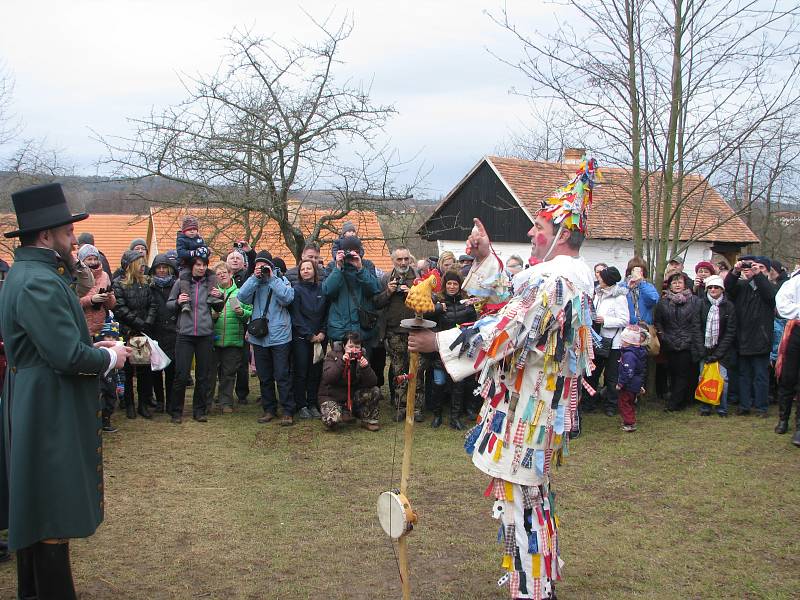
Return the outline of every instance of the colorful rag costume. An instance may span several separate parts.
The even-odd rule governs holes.
[[[485,314],[470,329],[453,329],[437,333],[439,352],[445,369],[456,382],[477,372],[479,395],[484,399],[477,425],[467,433],[465,447],[476,467],[492,478],[484,494],[495,499],[493,516],[500,521],[498,539],[504,543],[502,566],[506,571],[497,584],[508,585],[511,598],[541,600],[553,597],[553,583],[559,579],[563,562],[559,559],[558,518],[555,512],[555,495],[550,486],[550,472],[568,453],[569,434],[575,421],[583,379],[592,372],[593,344],[591,295],[594,288],[594,272],[582,259],[560,254],[548,260],[556,239],[543,261],[513,276],[514,296],[495,314]],[[582,162],[574,179],[544,202],[540,214],[564,228],[585,232],[592,189],[598,175],[595,160]],[[478,286],[495,281],[493,269],[503,270],[491,254],[474,270]]]
[[[550,468],[568,453],[568,434],[576,417],[582,377],[589,375],[592,352],[590,297],[593,286],[593,271],[582,259],[556,255],[553,259],[520,272],[514,279],[515,295],[498,314],[484,317],[469,331],[454,329],[437,334],[442,361],[450,376],[457,381],[477,372],[480,394],[484,399],[478,424],[468,432],[465,446],[476,467],[493,478],[485,494],[495,499],[495,517],[501,519],[500,536],[506,542],[502,566],[509,572],[500,581],[509,584],[512,598],[549,598],[553,581],[560,579],[561,562],[559,554],[554,495],[550,489]]]

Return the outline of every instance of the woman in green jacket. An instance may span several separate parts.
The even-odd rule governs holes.
[[[246,324],[252,313],[252,306],[238,302],[238,288],[232,276],[232,269],[224,262],[218,262],[214,267],[219,289],[223,295],[224,303],[219,312],[212,310],[212,317],[214,321],[214,342],[211,379],[209,403],[212,399],[217,377],[219,377],[219,390],[218,401],[224,413],[231,413],[233,409],[233,389],[237,371],[241,362]]]

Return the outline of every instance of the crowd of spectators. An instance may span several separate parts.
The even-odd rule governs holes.
[[[152,412],[167,413],[174,424],[182,423],[186,388],[193,385],[191,417],[203,423],[213,411],[226,415],[248,401],[250,369],[258,376],[259,422],[292,425],[295,419],[319,419],[330,430],[357,419],[367,430],[377,430],[384,375],[388,367],[388,404],[395,420],[404,420],[407,385],[415,386],[415,421],[424,422],[426,409],[432,414],[431,426],[440,427],[448,405],[450,427],[460,430],[476,416],[475,379],[453,383],[436,355],[421,356],[419,377],[409,382],[408,331],[400,323],[414,314],[404,303],[413,282],[436,267],[442,278],[442,290],[434,299],[434,312],[424,315],[443,330],[475,321],[479,316],[461,285],[472,266],[472,257],[445,251],[440,256],[416,260],[404,246],[391,251],[392,269],[384,273],[366,256],[355,225],[346,222],[326,261],[315,244],[307,244],[297,264],[288,270],[282,259],[238,241],[224,259],[209,266],[210,251],[205,245],[196,219],[187,216],[176,238],[176,250],[157,255],[148,266],[146,241],[133,239],[114,274],[89,233],[80,236],[77,257],[94,277],[92,286],[82,290],[80,301],[93,336],[151,337],[170,359],[169,367],[154,372],[147,364],[128,364],[115,382],[106,382],[105,427],[112,432],[110,396],[114,394],[128,418],[152,418]],[[787,432],[800,358],[800,330],[785,326],[800,314],[794,281],[779,262],[760,256],[744,256],[733,265],[700,261],[690,278],[680,257],[669,260],[661,291],[651,281],[647,263],[637,256],[629,260],[623,276],[615,266],[595,264],[596,285],[591,308],[595,333],[594,366],[581,403],[581,412],[622,413],[624,431],[636,431],[635,408],[651,380],[665,411],[681,411],[693,405],[698,376],[705,364],[718,362],[725,385],[719,405],[699,404],[699,414],[727,416],[729,405],[737,404],[736,414],[766,417],[771,391],[780,401],[778,433]],[[521,256],[511,255],[504,264],[509,281],[528,264]],[[571,435],[580,435],[580,420]]]

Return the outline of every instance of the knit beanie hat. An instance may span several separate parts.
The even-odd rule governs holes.
[[[623,330],[621,337],[621,341],[628,344],[632,346],[640,346],[641,342],[641,330],[638,325],[627,325]]]
[[[191,215],[187,215],[182,219],[181,230],[183,232],[191,229],[195,229],[199,230],[199,222],[197,218]]]
[[[713,275],[708,277],[704,280],[704,284],[706,289],[712,286],[716,286],[724,289],[724,282],[722,278],[718,275]]]
[[[145,247],[146,248],[148,248],[148,246],[145,239],[139,238],[133,240],[132,241],[129,246],[129,250],[133,250],[137,245],[141,245]]]
[[[260,262],[267,263],[272,266],[272,257],[271,253],[265,250],[261,250],[263,251],[258,252],[253,263],[257,264]]]
[[[77,237],[77,242],[79,246],[86,244],[94,244],[94,235],[88,232],[83,232]]]
[[[125,269],[135,260],[139,258],[144,256],[140,251],[128,250],[123,253],[121,260],[121,268]]]
[[[287,272],[287,267],[285,262],[282,258],[278,257],[274,257],[272,261],[273,265],[283,273]]]
[[[701,261],[696,264],[694,269],[696,273],[700,268],[705,268],[710,271],[712,275],[717,274],[717,269],[711,262],[707,261]]]
[[[91,256],[95,256],[99,258],[100,255],[98,249],[94,246],[88,243],[81,246],[78,250],[77,255],[79,260],[83,262],[87,257]]]
[[[340,239],[340,244],[339,249],[345,252],[354,251],[358,252],[359,255],[363,257],[364,251],[362,244],[360,240],[357,236],[349,236]]]
[[[600,277],[607,286],[612,286],[621,281],[622,278],[620,273],[616,267],[611,266],[604,269],[600,272]]]
[[[753,261],[757,263],[762,265],[768,270],[770,269],[772,265],[772,261],[768,257],[762,256],[757,256],[753,258]]]
[[[100,337],[109,336],[116,338],[118,338],[120,333],[119,328],[119,323],[112,321],[106,321],[100,331],[99,335]]]
[[[449,270],[444,274],[443,279],[443,286],[449,281],[453,280],[458,281],[459,285],[463,284],[463,279],[457,271],[453,270]]]
[[[342,226],[341,232],[341,236],[343,236],[347,233],[350,232],[357,233],[357,229],[355,225],[350,221],[346,221]]]

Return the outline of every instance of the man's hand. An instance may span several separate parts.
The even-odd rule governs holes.
[[[368,366],[368,362],[366,358],[362,355],[360,359],[359,360],[358,364],[360,368],[365,368]]]
[[[341,270],[343,267],[345,256],[345,252],[342,250],[338,250],[336,253],[335,259],[336,267]]]
[[[398,285],[397,280],[395,279],[390,279],[388,282],[387,287],[388,291],[393,294],[397,291]]]
[[[473,257],[479,262],[488,257],[490,250],[490,241],[487,233],[480,219],[474,217],[474,227],[467,241],[467,254]]]
[[[411,330],[408,337],[408,348],[410,352],[427,353],[434,352],[438,350],[436,335],[433,331],[427,329],[423,330]]]
[[[180,293],[177,299],[178,304],[183,304],[189,301],[189,295],[184,293]]]
[[[112,341],[100,341],[95,343],[93,347],[102,348],[111,348],[116,355],[116,362],[114,368],[119,369],[123,368],[126,361],[132,351],[131,348],[122,345],[118,345],[117,341]]]

